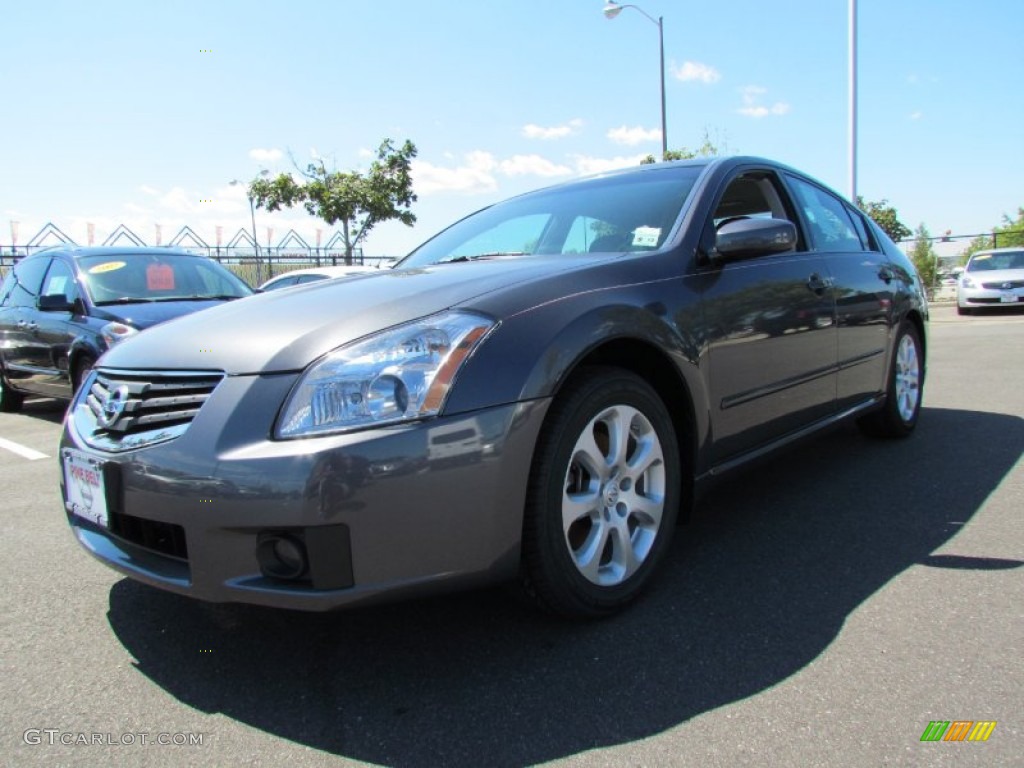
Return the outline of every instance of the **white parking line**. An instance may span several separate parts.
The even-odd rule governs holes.
[[[47,454],[42,453],[0,437],[0,447],[23,457],[29,460],[37,460],[49,458]]]

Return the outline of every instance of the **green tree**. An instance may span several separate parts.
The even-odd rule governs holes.
[[[873,202],[868,202],[858,195],[857,200],[857,206],[873,220],[895,242],[905,239],[912,234],[911,230],[900,221],[895,207],[891,206],[887,199]]]
[[[272,212],[302,203],[309,214],[318,217],[331,226],[341,223],[347,264],[351,264],[354,249],[378,223],[395,219],[411,227],[417,217],[409,210],[417,198],[412,189],[411,162],[418,152],[415,145],[408,140],[397,150],[390,139],[385,139],[378,148],[376,157],[365,174],[358,171],[328,171],[322,159],[308,165],[305,171],[299,171],[306,180],[297,182],[288,172],[269,179],[256,178],[249,186],[249,193],[257,206]]]
[[[971,240],[960,256],[960,264],[965,266],[971,255],[978,251],[996,247],[1015,247],[1024,246],[1024,208],[1018,208],[1017,217],[1012,218],[1004,213],[1003,218],[1003,224],[993,228],[992,235],[980,235]]]
[[[970,242],[962,252],[959,257],[959,266],[965,266],[970,258],[975,252],[987,249],[992,247],[992,238],[987,235],[979,235],[971,240]]]
[[[937,255],[932,246],[931,235],[922,222],[914,233],[915,237],[914,243],[908,255],[909,255],[920,275],[923,283],[927,288],[935,285],[937,278]]]
[[[690,150],[685,147],[677,150],[668,150],[662,159],[666,161],[682,160],[693,159],[699,157],[710,157],[719,156],[721,152],[718,146],[712,142],[706,129],[701,146],[694,150]],[[659,162],[653,154],[649,154],[641,160],[641,164],[653,164]]]
[[[1016,218],[1012,219],[1007,215],[1003,215],[1003,225],[993,229],[993,247],[1011,247],[1024,246],[1024,207],[1018,209]]]

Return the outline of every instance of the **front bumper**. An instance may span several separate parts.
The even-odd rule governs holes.
[[[73,412],[67,419],[60,451],[87,455],[99,470],[108,514],[105,525],[90,521],[69,510],[65,473],[61,484],[69,523],[80,544],[99,560],[134,579],[168,590],[215,602],[241,602],[310,610],[322,610],[507,579],[518,569],[523,507],[532,453],[549,402],[516,403],[422,422],[348,434],[287,441],[271,440],[273,421],[295,375],[224,377],[183,434],[168,441],[115,454],[90,447],[76,428]],[[305,546],[309,566],[301,578],[284,579],[268,574],[257,552],[267,537],[284,536]],[[450,435],[463,436],[453,447]],[[87,407],[78,399],[72,409]]]
[[[1024,304],[1024,287],[1018,287],[1006,289],[987,288],[979,286],[968,288],[958,285],[957,296],[958,306],[962,308],[979,307],[994,307],[998,306],[1011,307]]]

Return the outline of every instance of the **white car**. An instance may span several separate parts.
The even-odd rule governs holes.
[[[957,310],[960,315],[969,314],[976,308],[999,306],[1003,307],[1024,305],[1024,248],[1018,247],[1003,248],[979,251],[973,254],[959,278],[957,288]]]
[[[372,271],[372,267],[360,265],[352,265],[350,266],[324,266],[293,270],[279,275],[268,280],[258,287],[257,291],[262,292],[270,291],[297,285]]]

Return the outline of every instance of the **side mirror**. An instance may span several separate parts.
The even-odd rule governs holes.
[[[794,249],[797,242],[797,233],[794,224],[788,220],[756,218],[745,218],[725,223],[716,231],[713,260],[734,260],[772,253],[781,253]]]
[[[57,294],[55,295],[43,295],[38,298],[37,303],[37,307],[40,311],[47,312],[73,312],[76,304],[63,294]]]

